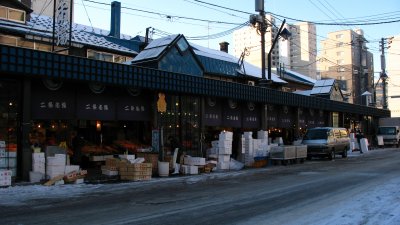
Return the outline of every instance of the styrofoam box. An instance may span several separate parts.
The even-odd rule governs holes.
[[[8,181],[8,179],[6,180],[0,180],[0,186],[11,186],[11,182],[12,183],[10,178]]]
[[[102,170],[102,174],[109,176],[114,176],[118,175],[118,171],[114,171],[105,169],[106,170]]]
[[[13,174],[11,170],[0,170],[0,179],[6,177],[12,177],[12,173]]]
[[[229,154],[221,154],[219,155],[218,156],[218,162],[229,162],[230,160],[231,155]]]
[[[224,147],[232,147],[232,140],[219,140],[218,142],[218,146],[219,148]]]
[[[220,140],[214,140],[216,141],[212,141],[211,144],[212,147],[218,147],[219,141]]]
[[[188,174],[195,175],[193,174],[198,174],[198,166],[188,165],[182,165],[183,171],[183,173]]]
[[[229,147],[223,148],[220,147],[218,150],[218,154],[232,154],[232,148],[227,148]]]
[[[78,178],[80,179],[76,179],[74,183],[75,184],[80,184],[84,183],[84,178]]]
[[[65,165],[66,163],[65,158],[57,157],[47,157],[47,165],[50,166],[58,166]]]
[[[219,140],[233,140],[233,134],[234,133],[230,132],[224,131],[226,132],[221,132],[219,135]]]
[[[67,165],[65,168],[65,172],[66,174],[76,171],[74,172],[79,172],[80,168],[79,165]]]
[[[230,165],[230,161],[226,162],[218,162],[217,165],[217,169],[220,170],[226,170],[230,168],[229,165]]]
[[[33,160],[37,159],[37,160],[41,159],[45,159],[45,153],[43,152],[39,153],[32,153],[32,158]]]
[[[184,164],[187,165],[195,165],[200,166],[205,165],[205,160],[206,162],[205,158],[199,157],[193,157],[188,156],[184,157]]]
[[[6,157],[7,156],[6,153],[5,149],[0,149],[0,157]]]
[[[11,157],[17,157],[17,152],[12,152],[8,151],[10,152],[6,152],[6,156]]]
[[[43,178],[44,180],[45,175],[44,177],[44,173],[43,173],[32,171],[31,170],[29,174],[30,180],[31,183],[35,183],[40,182]]]
[[[0,141],[0,148],[5,148],[6,147],[5,142],[6,141]]]
[[[260,130],[262,131],[258,131],[257,134],[257,138],[260,139],[267,139],[268,141],[268,131],[266,131]]]
[[[130,161],[130,160],[134,160],[135,159],[135,155],[119,155],[119,158],[124,159],[126,159]]]
[[[32,171],[35,172],[45,173],[45,166],[43,165],[39,165],[33,164],[32,167]]]

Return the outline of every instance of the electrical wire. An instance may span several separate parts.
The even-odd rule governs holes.
[[[85,12],[87,16],[92,29],[93,30],[94,30],[92,22],[87,11],[86,7],[84,3],[84,0],[80,0],[82,1],[82,4],[84,7]]]

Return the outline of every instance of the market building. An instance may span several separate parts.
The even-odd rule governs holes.
[[[204,156],[207,148],[222,130],[232,131],[235,137],[239,137],[246,131],[268,130],[270,138],[281,137],[285,144],[291,144],[306,128],[318,126],[338,126],[353,129],[357,127],[363,128],[366,134],[372,134],[378,118],[390,116],[390,111],[346,103],[337,98],[337,91],[328,92],[336,99],[309,96],[283,91],[288,83],[296,83],[312,87],[309,81],[290,73],[291,80],[273,73],[271,86],[267,88],[256,86],[261,76],[261,70],[222,51],[214,50],[189,43],[183,35],[179,34],[152,40],[128,36],[96,29],[92,30],[74,23],[71,42],[62,46],[52,46],[52,18],[32,15],[30,10],[18,1],[9,1],[10,4],[0,5],[3,13],[0,19],[0,61],[0,107],[2,113],[0,119],[0,139],[4,145],[7,161],[0,166],[11,169],[17,179],[27,180],[32,166],[32,147],[58,146],[64,142],[69,148],[80,148],[82,154],[89,157],[83,159],[82,166],[90,166],[90,157],[106,154],[121,154],[125,152],[147,154],[157,161],[160,153],[172,151],[170,138],[175,139],[181,150],[193,156]],[[13,10],[19,12],[24,20],[17,21],[9,16]],[[233,153],[239,151],[239,147],[233,147]],[[25,21],[28,14],[31,20]],[[118,27],[110,30],[119,31]],[[239,146],[239,142],[232,145]]]

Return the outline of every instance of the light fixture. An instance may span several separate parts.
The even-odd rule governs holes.
[[[101,131],[101,125],[102,127],[101,122],[102,121],[96,121],[96,129],[97,131]]]

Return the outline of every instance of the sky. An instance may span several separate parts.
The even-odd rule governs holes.
[[[121,25],[121,33],[133,36],[140,35],[144,36],[147,27],[155,28],[153,38],[158,38],[170,34],[183,34],[191,42],[214,49],[219,49],[219,43],[225,41],[231,43],[229,52],[233,53],[233,42],[231,33],[227,31],[235,28],[249,20],[249,14],[255,14],[255,0],[220,0],[216,1],[206,0],[199,1],[195,0],[119,0],[122,6]],[[264,0],[265,12],[271,12],[289,18],[313,22],[336,23],[365,23],[400,20],[400,0],[383,0],[379,1],[373,0]],[[379,40],[384,37],[390,37],[394,35],[400,35],[400,22],[383,24],[351,26],[327,25],[317,25],[317,37],[318,49],[320,41],[327,37],[327,33],[340,30],[360,28],[364,30],[365,37],[368,41],[367,47],[374,54],[375,66],[375,72],[380,70],[380,59]],[[74,22],[107,30],[110,29],[111,1],[103,0],[75,0],[74,7],[75,7]],[[204,36],[223,33],[224,31],[229,35],[214,39],[200,38]],[[275,24],[279,27],[283,20],[281,16]],[[287,18],[286,23],[293,24],[297,22]]]

